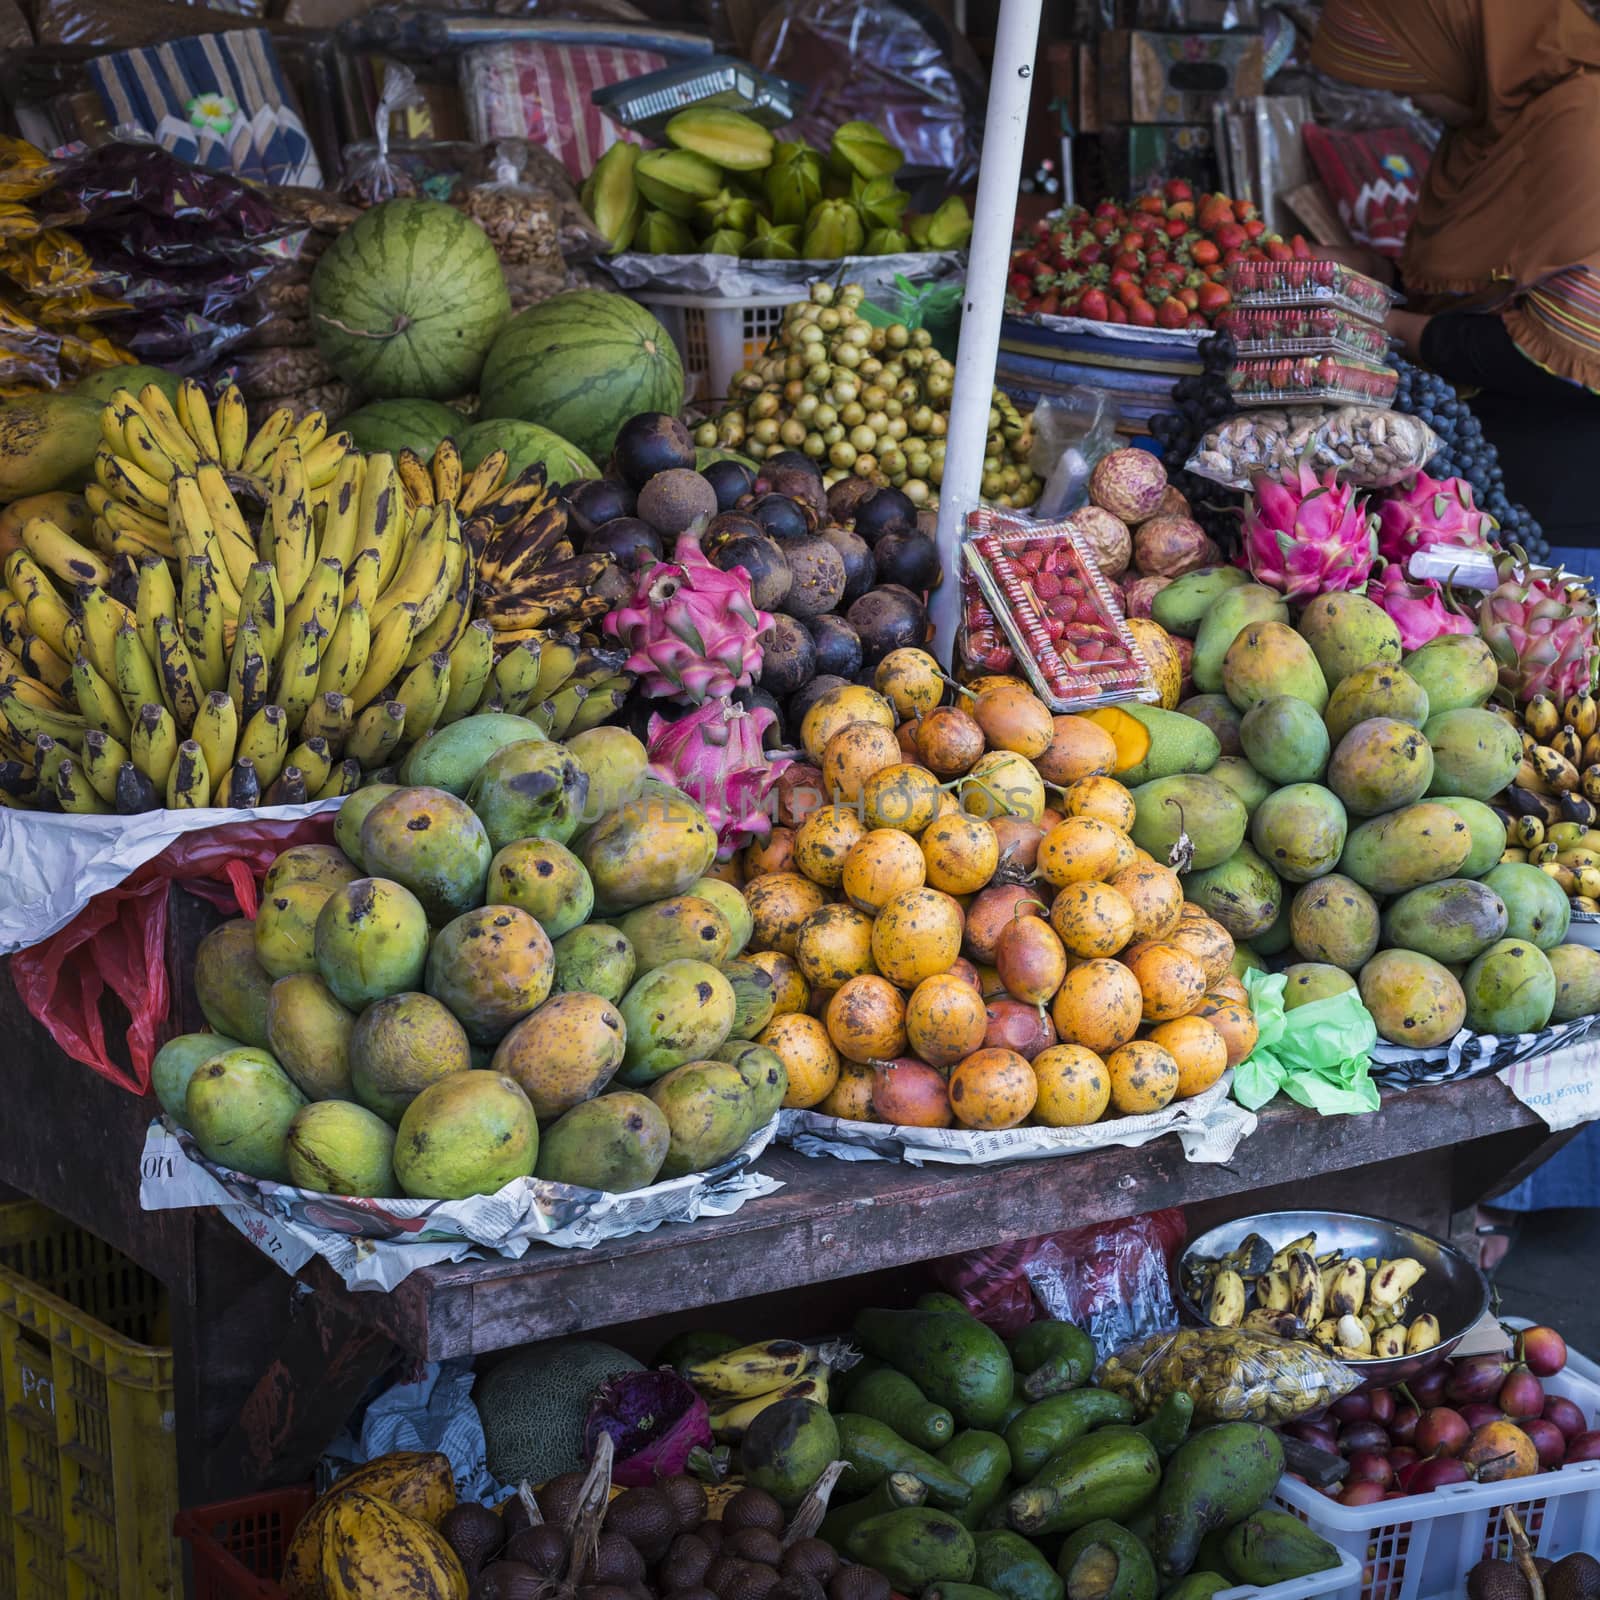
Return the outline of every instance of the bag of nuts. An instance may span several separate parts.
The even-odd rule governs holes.
[[[1310,407],[1256,410],[1235,414],[1205,435],[1185,464],[1188,471],[1229,488],[1243,490],[1258,476],[1273,478],[1297,471],[1302,460],[1318,473],[1333,470],[1342,481],[1363,488],[1390,487],[1422,469],[1438,449],[1439,439],[1421,419],[1384,408],[1351,404],[1332,408]]]
[[[509,138],[497,141],[488,149],[489,180],[458,189],[452,202],[485,229],[504,265],[522,267],[537,267],[557,273],[565,271],[557,232],[561,198],[546,188],[527,181],[527,141]]]

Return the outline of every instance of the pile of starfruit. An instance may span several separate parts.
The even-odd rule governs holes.
[[[778,142],[769,130],[739,112],[690,107],[666,125],[666,148],[644,151],[623,142],[608,148],[582,187],[583,203],[613,250],[659,254],[721,254],[771,260],[831,260],[845,257],[962,248],[970,239],[972,220],[962,199],[950,198],[931,214],[910,214],[910,197],[894,183],[905,156],[875,125],[858,120],[840,126],[824,153],[802,141]]]

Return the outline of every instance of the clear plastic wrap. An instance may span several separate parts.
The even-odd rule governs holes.
[[[503,263],[559,270],[564,266],[558,242],[557,221],[560,197],[528,179],[528,155],[532,148],[526,140],[505,139],[497,141],[488,152],[490,175],[486,182],[462,186],[451,199],[455,205],[485,229]]]
[[[1116,410],[1108,390],[1070,385],[1062,394],[1044,396],[1032,415],[1033,439],[1029,460],[1035,473],[1047,483],[1032,513],[1042,521],[1061,517],[1085,504],[1089,477],[1100,458],[1116,446]]]
[[[1316,1345],[1234,1328],[1180,1328],[1148,1336],[1120,1349],[1103,1363],[1095,1378],[1097,1386],[1127,1396],[1143,1415],[1155,1411],[1168,1396],[1182,1389],[1194,1400],[1196,1422],[1253,1422],[1277,1426],[1323,1408],[1357,1388],[1361,1380],[1357,1374]]]
[[[966,41],[934,7],[907,0],[783,0],[766,14],[757,30],[750,57],[755,66],[809,86],[811,98],[787,133],[826,150],[834,130],[850,120],[870,120],[905,154],[908,167],[937,169],[949,174],[951,187],[961,187],[976,177],[986,78]]]
[[[1237,304],[1255,306],[1330,305],[1369,321],[1381,322],[1400,297],[1385,285],[1335,260],[1317,258],[1282,261],[1237,261],[1229,268],[1227,282]]]
[[[394,114],[404,109],[423,106],[424,99],[410,70],[398,63],[390,62],[386,67],[378,102],[373,114],[374,144],[358,153],[347,152],[346,176],[340,190],[341,198],[354,205],[369,207],[394,198],[416,196],[417,186],[410,173],[389,159],[390,131]]]
[[[1427,423],[1407,414],[1361,404],[1328,409],[1315,407],[1256,410],[1233,415],[1203,437],[1185,464],[1186,470],[1231,489],[1244,490],[1258,474],[1276,478],[1296,471],[1302,458],[1318,473],[1333,469],[1343,481],[1364,488],[1390,487],[1422,469],[1438,449],[1439,440]]]
[[[1391,406],[1398,384],[1398,372],[1389,366],[1331,354],[1242,358],[1235,362],[1228,375],[1228,387],[1236,405],[1302,405],[1310,403],[1349,403],[1377,407]]]
[[[1233,338],[1237,356],[1336,354],[1366,361],[1383,362],[1391,342],[1384,328],[1329,306],[1256,306],[1233,309],[1223,317],[1220,327]]]

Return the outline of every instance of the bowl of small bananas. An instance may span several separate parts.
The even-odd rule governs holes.
[[[1389,1220],[1356,1214],[1318,1211],[1281,1211],[1228,1221],[1191,1242],[1180,1263],[1179,1305],[1186,1319],[1205,1325],[1242,1328],[1287,1338],[1312,1341],[1352,1367],[1368,1387],[1402,1382],[1445,1359],[1489,1307],[1489,1287],[1481,1271],[1461,1253],[1428,1234]]]

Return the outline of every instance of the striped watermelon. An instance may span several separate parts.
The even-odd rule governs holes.
[[[439,402],[425,399],[393,399],[373,402],[349,414],[337,423],[336,430],[350,433],[356,448],[364,452],[384,452],[396,455],[401,448],[410,448],[425,460],[429,459],[445,437],[459,437],[469,424],[461,413]]]
[[[620,425],[642,411],[676,414],[683,404],[684,382],[681,359],[669,335],[648,310],[620,294],[585,290],[562,293],[515,316],[496,338],[485,361],[479,389],[483,418],[510,417],[540,423],[599,461],[607,460]]]
[[[486,352],[509,312],[509,297],[495,250],[481,226],[446,204],[422,199],[395,199],[373,208],[340,235],[318,262],[311,279],[310,318],[318,350],[340,378],[366,396],[442,399],[472,390]]]
[[[581,479],[600,477],[600,473],[594,462],[567,441],[538,425],[511,419],[494,419],[475,423],[458,437],[464,470],[471,472],[495,449],[504,449],[508,455],[507,481],[513,480],[536,461],[544,465],[548,484],[558,486]]]

